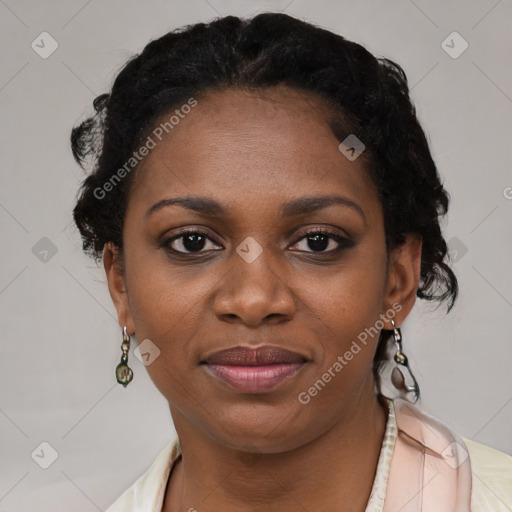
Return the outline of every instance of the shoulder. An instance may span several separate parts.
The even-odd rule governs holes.
[[[109,507],[105,512],[161,512],[164,493],[171,468],[179,453],[179,443],[177,437],[168,443],[162,451],[158,455],[149,468],[113,503]]]
[[[468,450],[471,465],[472,477],[472,508],[474,512],[486,512],[490,510],[497,512],[512,510],[512,456],[471,440],[463,438]]]

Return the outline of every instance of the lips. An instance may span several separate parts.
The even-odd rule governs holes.
[[[220,379],[231,388],[243,393],[259,393],[269,391],[284,381],[295,375],[308,360],[298,353],[287,350],[281,347],[268,345],[255,348],[239,346],[219,351],[207,357],[202,363],[210,374]]]
[[[254,349],[241,346],[236,347],[227,349],[215,353],[207,358],[205,362],[208,364],[246,366],[269,365],[283,363],[301,363],[306,361],[300,354],[275,346],[264,346]]]

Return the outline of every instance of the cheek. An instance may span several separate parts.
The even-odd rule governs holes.
[[[365,390],[373,385],[372,370],[374,357],[380,333],[380,325],[376,325],[382,313],[382,294],[376,292],[375,284],[383,279],[378,272],[372,279],[368,275],[360,280],[353,276],[332,280],[323,297],[318,297],[314,300],[315,316],[308,321],[311,331],[315,333],[316,359],[296,398],[310,411],[336,411],[340,414],[350,408],[350,404],[359,400]],[[314,310],[311,304],[310,311]]]
[[[303,280],[302,285],[306,302],[305,309],[311,316],[308,322],[318,334],[318,367],[314,370],[320,379],[327,370],[337,375],[333,382],[365,380],[371,370],[374,355],[382,326],[379,320],[383,311],[386,264],[386,255],[369,252],[369,256],[361,251],[330,277],[322,280],[321,287],[317,279],[315,288],[312,280]],[[308,295],[306,289],[318,290]],[[329,380],[329,374],[324,377]]]
[[[200,297],[204,296],[204,291],[208,288],[208,283],[198,277],[199,272],[194,272],[192,265],[180,267],[171,264],[166,258],[163,250],[152,246],[148,241],[139,244],[136,237],[131,237],[127,228],[125,262],[130,310],[135,322],[137,334],[152,339],[161,343],[170,343],[176,338],[176,334],[186,327],[187,322],[194,321],[198,315],[197,306]],[[140,239],[144,240],[144,233],[140,230]]]
[[[145,340],[150,340],[158,350],[154,349],[159,356],[145,368],[158,389],[168,398],[178,395],[187,396],[187,391],[181,383],[186,379],[193,379],[193,372],[197,370],[197,361],[192,347],[197,346],[197,339],[205,320],[204,301],[209,289],[216,283],[212,272],[200,274],[189,269],[182,271],[170,268],[169,264],[154,251],[150,253],[135,247],[130,253],[127,243],[126,256],[126,272],[130,311],[134,321],[137,341],[141,343]]]
[[[374,324],[382,310],[385,298],[386,264],[386,255],[361,249],[355,252],[341,264],[331,269],[322,275],[302,273],[296,285],[300,295],[306,304],[305,310],[314,312],[319,319],[323,319],[326,324],[335,333],[342,333],[346,336],[355,336],[367,327]]]

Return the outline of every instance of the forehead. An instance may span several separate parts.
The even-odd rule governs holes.
[[[220,202],[234,204],[244,198],[246,207],[251,203],[251,196],[261,202],[263,196],[268,207],[299,195],[330,194],[337,191],[363,202],[378,202],[374,188],[366,170],[363,157],[350,161],[338,148],[340,142],[330,129],[328,106],[313,95],[285,87],[254,91],[230,89],[196,97],[197,105],[173,119],[175,124],[158,138],[151,132],[155,145],[138,168],[132,194],[136,202],[153,203],[168,195],[198,195],[215,197]],[[179,107],[163,115],[155,124],[155,128],[169,120]]]

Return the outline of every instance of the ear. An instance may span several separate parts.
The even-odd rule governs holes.
[[[416,293],[419,286],[420,278],[422,243],[421,237],[411,234],[405,235],[405,242],[391,252],[389,260],[388,275],[386,285],[386,296],[385,305],[387,309],[392,308],[394,304],[400,304],[401,308],[396,316],[395,322],[398,326],[403,322],[413,308],[416,298]],[[392,329],[390,321],[385,329]]]
[[[124,271],[118,248],[113,243],[109,242],[104,246],[103,253],[103,262],[110,294],[117,311],[118,320],[121,327],[126,325],[128,334],[134,334],[135,328],[132,316],[130,310],[124,272]]]

